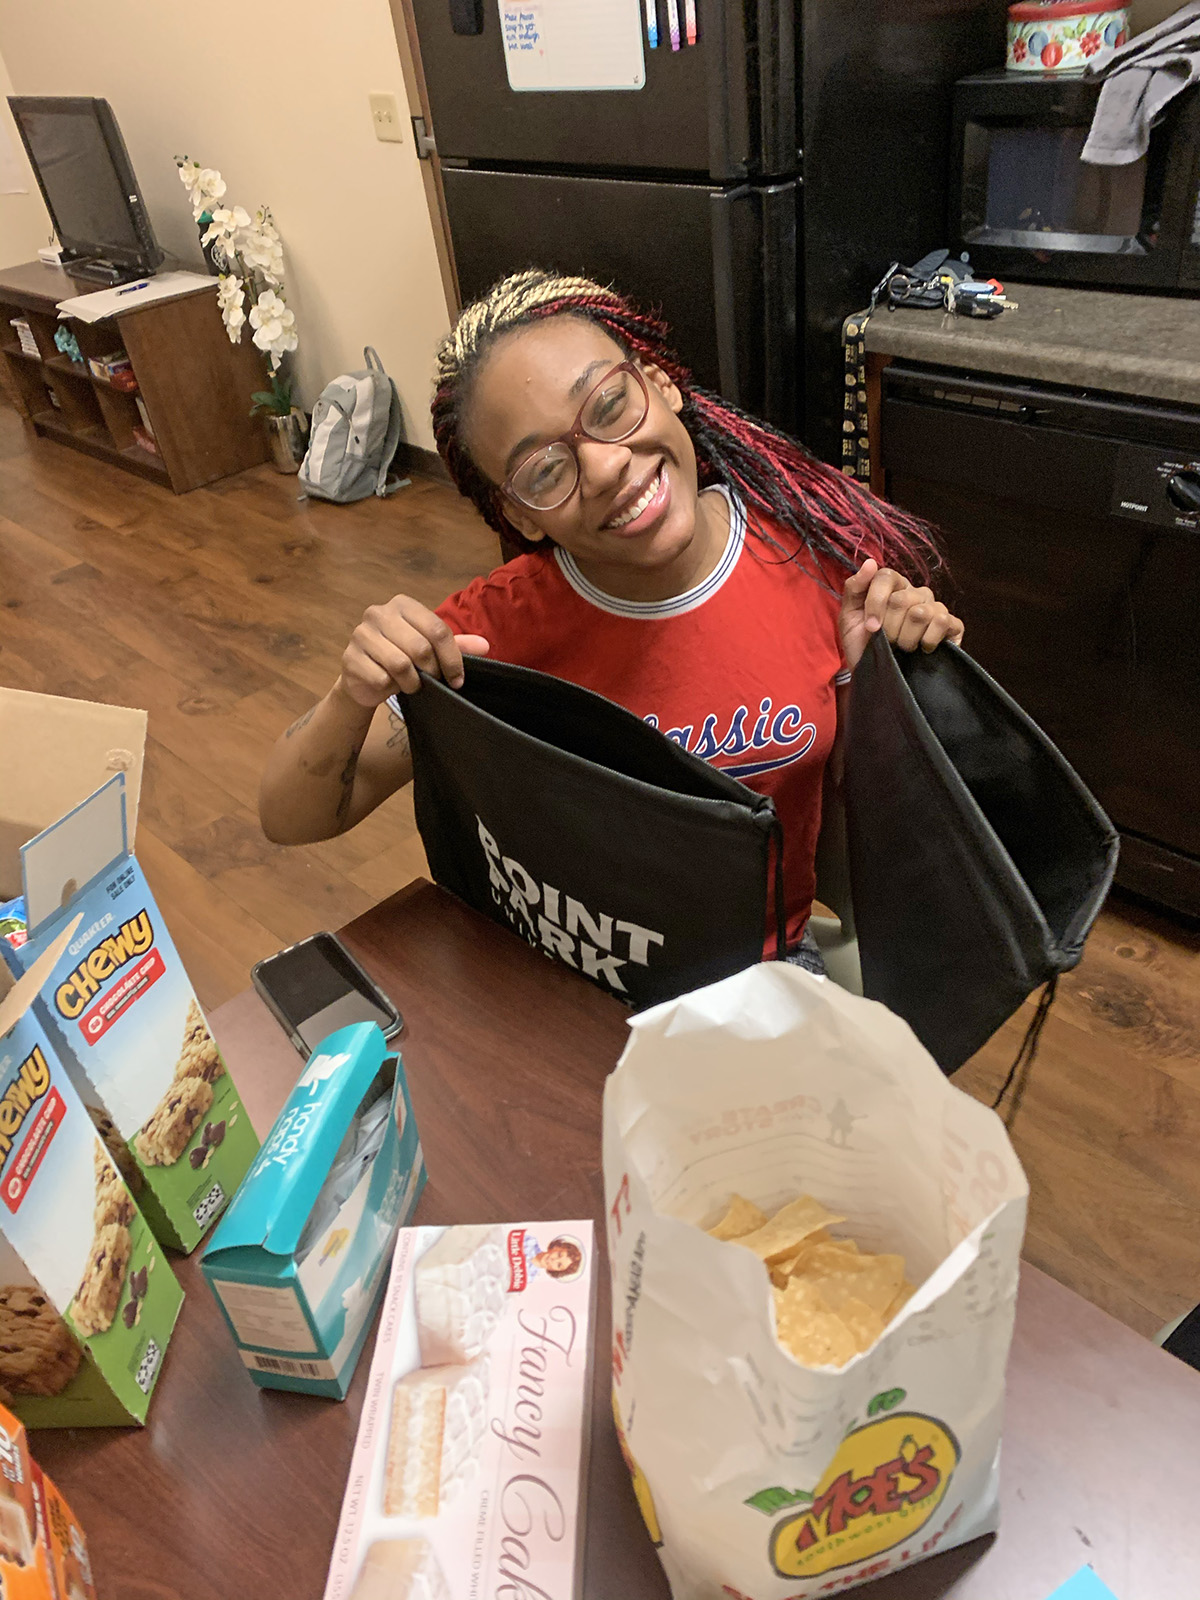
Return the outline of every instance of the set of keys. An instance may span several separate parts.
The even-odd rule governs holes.
[[[1017,310],[1017,302],[1007,299],[1003,284],[996,279],[981,280],[972,276],[968,255],[952,258],[948,250],[940,249],[929,254],[914,266],[906,267],[894,262],[874,290],[870,302],[872,312],[882,302],[892,311],[903,307],[947,310],[952,313],[984,319],[994,318],[1007,310]]]
[[[952,281],[947,284],[945,298],[946,309],[953,313],[977,318],[990,319],[1000,315],[1005,311],[1018,309],[1018,303],[1007,298],[1003,284],[993,278],[985,281],[968,278],[957,282]]]

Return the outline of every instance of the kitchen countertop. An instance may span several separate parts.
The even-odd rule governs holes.
[[[1200,300],[1006,282],[1006,293],[1020,308],[988,321],[918,309],[878,310],[868,324],[865,343],[868,351],[972,372],[1001,374],[1173,402],[1200,404]]]

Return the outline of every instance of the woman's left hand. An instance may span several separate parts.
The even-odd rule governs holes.
[[[945,638],[960,644],[965,626],[927,587],[916,587],[900,574],[869,559],[845,582],[839,624],[846,664],[853,670],[857,666],[873,633],[882,630],[888,639],[903,649],[933,651]]]

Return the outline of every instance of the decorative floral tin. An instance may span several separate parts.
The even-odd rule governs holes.
[[[1112,6],[1108,0],[1024,0],[1007,8],[1007,66],[1009,70],[1045,72],[1077,69],[1104,63],[1114,50],[1125,43],[1129,35],[1129,6]]]

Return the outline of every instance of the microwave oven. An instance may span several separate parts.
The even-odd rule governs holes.
[[[1123,288],[1200,292],[1200,85],[1176,96],[1152,130],[1147,155],[1125,166],[1098,166],[1080,160],[1102,83],[1077,71],[1043,75],[998,71],[965,78],[954,85],[950,237],[969,253],[975,275]]]

